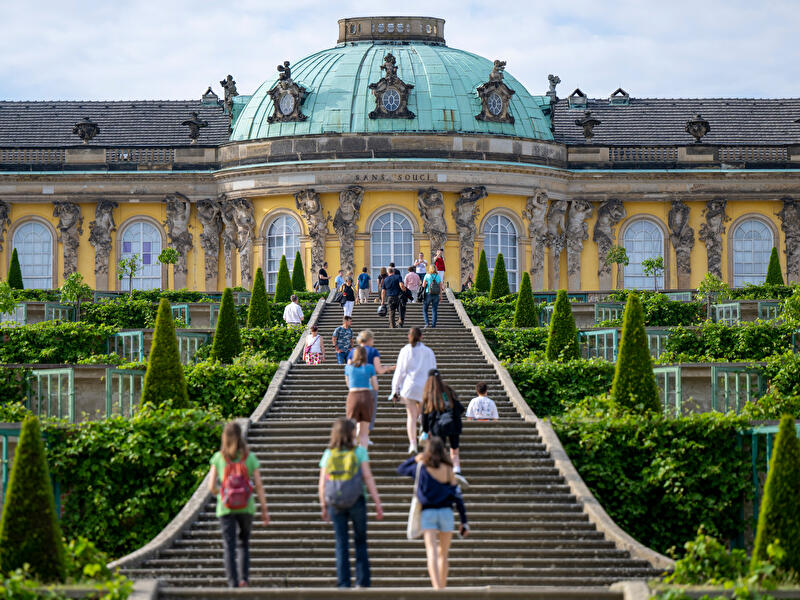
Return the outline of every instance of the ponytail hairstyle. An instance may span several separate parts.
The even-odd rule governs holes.
[[[226,461],[235,461],[244,458],[248,451],[248,448],[242,434],[241,428],[237,422],[228,422],[225,426],[222,434],[220,452]]]
[[[364,365],[367,361],[367,354],[366,349],[362,346],[356,346],[353,351],[352,366],[356,367],[360,367]]]
[[[408,338],[409,342],[412,347],[416,347],[417,343],[421,342],[422,336],[422,330],[418,327],[413,327],[409,329]]]
[[[423,464],[427,467],[432,468],[437,468],[443,464],[453,467],[452,460],[446,452],[443,440],[437,436],[432,436],[428,438],[422,459]]]
[[[329,445],[329,449],[344,450],[352,450],[354,447],[354,440],[356,429],[353,421],[344,417],[340,417],[334,422],[331,433]]]

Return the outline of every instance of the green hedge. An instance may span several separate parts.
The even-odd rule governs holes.
[[[249,417],[261,401],[278,366],[275,362],[266,362],[263,355],[239,357],[231,364],[224,364],[217,361],[207,360],[186,367],[185,374],[190,403],[199,408],[218,411],[225,419],[240,417]]]
[[[30,372],[28,369],[10,368],[0,368],[0,410],[3,405],[20,402],[24,402],[26,398],[26,379]],[[3,418],[0,418],[0,422],[2,422]]]
[[[704,302],[688,302],[672,301],[664,293],[649,291],[636,291],[644,310],[645,325],[649,327],[669,327],[682,325],[687,326],[698,325],[706,318],[707,308]],[[626,303],[628,296],[635,290],[617,290],[609,294],[608,300]],[[621,325],[622,318],[608,322],[612,324]]]
[[[482,332],[498,359],[516,362],[527,358],[534,352],[543,352],[546,346],[548,333],[547,328],[492,328],[482,327]]]
[[[693,415],[677,419],[656,415],[646,418],[641,415],[628,414],[590,420],[577,411],[554,419],[553,425],[574,465],[599,502],[617,524],[640,542],[662,553],[673,547],[679,548],[693,536],[701,524],[712,534],[731,539],[741,529],[740,513],[744,496],[751,491],[749,450],[736,447],[736,431],[747,426],[746,419],[712,413]]]
[[[459,296],[466,312],[474,325],[489,327],[497,327],[505,322],[510,325],[513,321],[516,299],[516,295],[511,295],[491,301],[486,295],[470,294],[464,293]]]
[[[150,328],[154,326],[158,305],[147,299],[126,297],[121,299],[107,300],[95,303],[86,303],[81,305],[81,322],[112,325],[122,329],[135,329]]]
[[[106,353],[108,336],[118,331],[117,327],[110,325],[100,325],[81,322],[73,323],[60,323],[49,321],[18,327],[0,326],[0,335],[3,343],[0,343],[0,363],[75,363],[92,355]]]
[[[681,327],[672,329],[665,347],[666,353],[659,358],[659,363],[684,362],[737,361],[762,361],[772,356],[784,353],[791,348],[792,333],[797,326],[755,321],[733,326],[717,323],[706,322],[697,329],[688,329]]]

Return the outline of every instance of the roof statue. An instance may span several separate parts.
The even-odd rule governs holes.
[[[709,122],[702,118],[701,114],[696,114],[694,118],[686,122],[686,132],[693,136],[695,139],[695,143],[701,143],[701,138],[705,136],[711,129]]]
[[[290,60],[276,66],[279,74],[278,81],[268,92],[273,104],[273,113],[267,119],[269,123],[282,122],[301,122],[306,120],[307,116],[301,112],[301,108],[305,101],[307,94],[307,90],[293,81],[291,74]]]
[[[208,121],[201,119],[198,112],[194,111],[193,110],[191,119],[185,120],[180,124],[189,127],[189,135],[194,145],[199,137],[201,128],[208,127]]]
[[[392,53],[387,53],[384,57],[384,61],[380,68],[385,74],[378,82],[369,84],[369,88],[373,93],[376,104],[375,110],[369,113],[369,119],[413,119],[417,115],[408,109],[409,94],[415,85],[408,84],[401,80],[397,74],[398,70],[396,59]]]
[[[548,77],[549,87],[548,91],[546,95],[551,98],[551,101],[556,101],[557,99],[556,87],[561,81],[560,77],[553,74],[549,74]]]
[[[510,101],[515,91],[506,85],[504,80],[506,61],[494,60],[488,81],[479,86],[476,90],[482,105],[480,114],[475,115],[475,120],[513,124],[515,120],[510,109]]]
[[[91,121],[91,120],[88,116],[83,118],[83,120],[75,124],[72,131],[74,135],[78,135],[84,144],[88,144],[90,140],[100,133],[99,125]]]
[[[575,124],[583,128],[583,135],[586,140],[590,140],[594,136],[593,132],[593,128],[601,123],[601,121],[593,117],[591,111],[586,110],[583,117],[575,120]]]

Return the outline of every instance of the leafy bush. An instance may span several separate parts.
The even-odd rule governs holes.
[[[735,549],[729,553],[725,546],[715,538],[706,534],[702,525],[696,537],[684,544],[685,553],[683,557],[676,561],[675,570],[664,580],[669,583],[688,585],[709,584],[718,585],[741,578],[748,573],[748,564],[747,553],[742,549]]]
[[[490,299],[495,300],[502,297],[507,296],[511,293],[508,282],[508,278],[502,253],[498,253],[496,259],[489,296]]]
[[[546,328],[531,328],[515,329],[503,327],[499,328],[489,328],[483,327],[482,331],[487,341],[499,360],[506,360],[514,362],[528,358],[533,352],[543,352],[546,348],[548,332]]]
[[[239,357],[232,364],[223,364],[217,361],[207,360],[186,367],[186,381],[189,397],[194,406],[217,411],[226,419],[250,416],[261,401],[278,366],[275,362],[266,362],[264,355],[251,355]]]
[[[791,296],[794,291],[798,289],[798,284],[794,283],[789,285],[773,285],[769,284],[757,285],[747,283],[743,287],[730,290],[730,298],[740,300],[764,300],[785,298]]]
[[[6,493],[0,524],[0,573],[6,574],[29,565],[33,575],[42,582],[63,582],[66,576],[66,563],[61,530],[55,508],[54,496],[38,419],[29,415],[23,422]]]
[[[781,270],[777,248],[773,246],[770,257],[765,281],[765,285],[778,286],[784,286],[784,281]]]
[[[109,299],[104,299],[99,302],[84,304],[81,313],[81,321],[89,323],[112,325],[121,329],[139,329],[152,327],[157,313],[157,305],[148,299],[126,296],[121,298]]]
[[[171,309],[169,301],[162,298],[160,304],[141,395],[141,404],[152,403],[155,407],[167,403],[171,404],[175,408],[185,408],[189,405],[186,384],[173,322]]]
[[[760,508],[758,523],[752,558],[753,562],[770,559],[767,553],[767,546],[777,539],[786,552],[782,567],[800,574],[800,513],[796,504],[800,496],[800,445],[795,428],[795,419],[787,414],[781,419],[778,433],[775,440]]]
[[[527,327],[538,327],[539,323],[538,316],[538,309],[534,301],[531,286],[530,278],[527,271],[523,273],[520,290],[517,295],[514,317],[514,326],[518,328]]]
[[[649,291],[636,291],[644,308],[645,325],[652,327],[669,327],[682,325],[686,326],[697,325],[705,319],[706,313],[706,304],[699,302],[688,302],[672,301],[664,293]],[[633,290],[616,290],[608,295],[608,300],[625,303]],[[611,321],[611,325],[621,325],[621,319],[617,322]]]
[[[588,418],[578,410],[553,419],[553,423],[568,455],[593,494],[615,522],[636,539],[662,553],[674,546],[681,547],[702,525],[713,535],[729,539],[735,536],[741,528],[740,510],[743,496],[750,490],[750,454],[747,449],[737,448],[736,432],[748,425],[744,418],[716,413],[695,414],[680,418],[668,418],[656,412],[645,417],[631,413],[611,414],[602,419]]]
[[[486,295],[478,295],[460,294],[459,298],[472,322],[475,325],[490,327],[497,327],[505,321],[510,322],[513,318],[515,307],[515,296],[508,296],[495,300],[490,300]]]
[[[0,423],[20,423],[28,416],[32,414],[30,410],[25,405],[24,401],[10,401],[6,402],[0,403]]]
[[[491,287],[491,281],[487,258],[484,250],[481,251],[475,279],[473,289],[478,292],[489,292]]]
[[[56,290],[24,289],[13,289],[14,296],[17,301],[42,302],[56,302],[60,300],[60,293]]]
[[[9,266],[8,281],[9,285],[13,289],[21,290],[24,289],[24,285],[18,256],[17,249],[13,248]]]
[[[27,378],[30,373],[29,369],[13,368],[0,368],[0,408],[7,403],[25,402],[26,396],[26,382]],[[2,422],[3,418],[0,418],[0,422]]]
[[[624,321],[612,389],[612,395],[617,403],[639,412],[653,411],[658,412],[660,408],[658,389],[653,371],[653,363],[644,326],[642,306],[636,294],[631,294],[628,298],[623,317]]]
[[[285,303],[289,301],[292,294],[292,284],[285,255],[281,256],[274,295],[274,301],[277,302]]]
[[[240,332],[244,348],[263,354],[268,361],[277,362],[287,360],[303,333],[302,328],[288,327],[284,324],[271,327],[272,328],[244,329]]]
[[[239,324],[234,305],[232,290],[227,287],[223,294],[215,331],[211,355],[214,359],[226,363],[232,363],[234,358],[242,352],[242,344],[240,335]]]
[[[686,362],[709,362],[717,360],[734,361],[760,361],[772,356],[781,354],[790,349],[793,326],[771,322],[744,322],[734,327],[719,323],[705,322],[699,329],[687,329],[680,327],[672,329],[665,346],[665,352],[659,359],[659,363]]]
[[[307,290],[306,286],[305,273],[300,253],[301,252],[297,251],[293,265],[291,281],[293,290],[298,292]]]
[[[34,324],[16,327],[0,326],[0,336],[3,342],[0,346],[0,363],[76,363],[80,360],[96,354],[104,354],[107,350],[107,337],[118,331],[118,327],[80,322],[59,322],[47,321]]]
[[[601,359],[583,360],[573,360],[561,362],[538,361],[529,359],[516,364],[510,364],[506,366],[515,384],[530,407],[540,417],[559,415],[588,396],[605,393],[610,390],[614,371],[614,365]]]
[[[546,352],[547,360],[570,360],[580,358],[576,327],[566,290],[558,290],[550,325]]]
[[[270,303],[267,296],[264,277],[261,267],[258,267],[255,276],[248,309],[247,327],[265,327],[269,326],[271,320],[270,309]]]

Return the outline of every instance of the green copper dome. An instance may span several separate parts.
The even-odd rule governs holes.
[[[410,39],[406,41],[378,40],[347,42],[311,55],[291,64],[291,79],[308,92],[301,109],[307,120],[288,122],[268,122],[275,108],[268,92],[277,84],[277,77],[261,85],[237,116],[231,137],[233,141],[289,136],[332,133],[427,132],[449,132],[494,134],[546,140],[553,140],[549,120],[542,111],[542,106],[550,106],[547,96],[533,96],[511,75],[505,74],[504,83],[514,91],[508,107],[515,123],[476,120],[483,107],[476,89],[486,82],[493,67],[492,61],[468,52],[447,47],[441,43]],[[408,109],[415,114],[414,118],[370,118],[368,114],[376,108],[375,98],[369,86],[383,77],[381,66],[388,51],[396,57],[397,75],[404,83],[414,85],[408,96]]]

